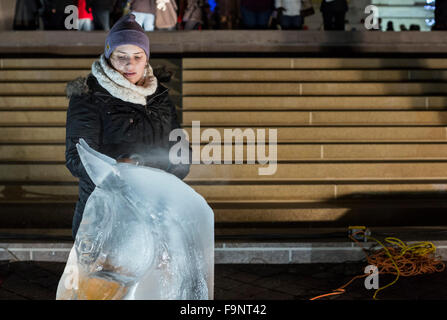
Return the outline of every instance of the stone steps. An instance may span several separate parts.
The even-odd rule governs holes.
[[[257,202],[218,202],[210,201],[209,205],[213,208],[216,226],[224,225],[230,228],[236,223],[241,227],[269,225],[273,223],[281,227],[294,225],[305,228],[315,228],[346,227],[350,225],[385,226],[446,226],[446,219],[445,215],[446,205],[442,199],[406,198],[397,199],[367,199],[331,201],[305,201],[289,203],[279,202],[275,203]],[[75,206],[75,200],[70,201],[18,201],[0,202],[1,213],[0,222],[3,228],[70,228]]]
[[[226,111],[184,111],[183,116],[183,125],[190,126],[193,121],[200,121],[200,126],[218,126],[227,125],[231,122],[235,127],[262,126],[269,127],[277,125],[281,126],[320,125],[432,125],[443,125],[447,120],[447,111],[328,111],[233,111],[228,110]],[[66,111],[47,110],[49,111],[0,111],[0,126],[38,126],[49,125],[64,126],[66,121]]]
[[[238,69],[231,70],[214,70],[211,74],[209,71],[197,70],[184,70],[182,76],[183,81],[188,82],[208,81],[229,82],[251,82],[255,81],[270,82],[284,82],[288,81],[315,82],[377,82],[384,81],[389,82],[404,81],[408,82],[427,81],[445,81],[447,78],[447,70],[442,69],[424,70],[413,69],[393,70],[310,70],[303,69],[285,70],[276,70],[273,72],[270,70],[245,70],[242,75]],[[66,69],[52,70],[48,68],[46,70],[38,69],[30,70],[18,69],[0,70],[0,78],[2,82],[16,82],[21,81],[25,82],[60,81],[69,81],[80,76],[87,76],[90,72],[90,68],[74,69]]]
[[[447,164],[446,93],[447,61],[438,58],[414,59],[364,58],[358,59],[330,58],[184,58],[180,72],[175,73],[174,81],[182,84],[182,89],[169,92],[177,97],[185,130],[192,139],[192,121],[201,121],[200,133],[209,128],[224,137],[225,130],[239,128],[246,134],[264,129],[269,140],[269,129],[277,129],[277,171],[272,175],[259,175],[258,169],[269,166],[258,164],[193,164],[185,181],[204,197],[214,209],[216,224],[296,223],[305,227],[344,226],[351,224],[398,225],[445,224],[445,193],[447,189]],[[77,199],[77,181],[65,167],[65,124],[68,101],[65,97],[65,82],[89,72],[93,58],[74,59],[58,58],[54,59],[0,59],[0,226],[70,228],[74,204]],[[242,145],[232,144],[231,151],[234,160],[236,150],[242,147],[245,162],[258,159],[254,136]],[[202,153],[209,151],[209,137],[199,136]],[[179,69],[179,65],[168,59],[160,59],[169,67]],[[223,159],[224,148],[216,159]]]
[[[398,200],[403,198],[407,199],[442,199],[447,192],[447,180],[439,183],[419,182],[386,184],[385,181],[366,184],[348,182],[322,181],[318,183],[301,184],[297,183],[268,184],[260,182],[256,183],[224,185],[192,184],[190,186],[212,203],[221,205],[228,204],[271,204],[282,202],[286,205],[302,205],[306,204],[315,206],[322,202],[349,201],[362,199],[366,200],[371,199],[375,201],[389,199]],[[17,181],[16,183],[0,184],[0,203],[15,203],[19,201],[25,203],[72,203],[77,200],[78,191],[77,182],[64,184],[56,183],[37,184],[30,181]]]
[[[247,97],[241,96],[183,96],[183,111],[196,110],[250,110],[254,111],[263,110],[274,110],[278,111],[285,110],[347,110],[351,109],[358,110],[409,110],[420,109],[425,110],[436,109],[434,110],[444,109],[447,105],[447,98],[443,96],[369,96],[282,96],[278,97],[274,96],[264,96],[260,97],[254,96]]]
[[[90,70],[92,64],[99,56],[99,55],[92,58],[63,58],[65,57],[50,58],[0,58],[0,70],[15,70],[19,69],[24,71],[37,69],[45,72],[49,69],[50,71],[63,69],[74,70]],[[157,58],[149,60],[152,67],[161,64],[165,65],[169,68],[175,68],[178,66],[169,59],[162,59]],[[431,64],[435,62],[427,62]],[[440,60],[439,63],[443,63]]]
[[[287,70],[256,70],[246,70],[242,73],[237,69],[231,70],[214,70],[212,73],[207,70],[184,70],[182,77],[184,82],[203,82],[207,81],[226,82],[252,82],[256,81],[271,82],[285,82],[289,81],[308,82],[372,82],[388,81],[390,82],[397,81],[445,81],[447,78],[447,71],[442,69],[434,70],[419,70],[415,69],[399,70],[305,70],[301,69]]]
[[[300,161],[313,162],[338,161],[418,161],[447,160],[447,143],[436,143],[426,144],[422,143],[404,144],[399,143],[393,144],[386,143],[382,144],[325,144],[320,144],[316,142],[312,144],[280,144],[276,145],[278,162],[293,162]],[[40,144],[36,145],[22,144],[0,144],[0,162],[56,162],[65,163],[65,144],[61,142],[60,144]],[[236,145],[232,144],[232,155],[234,160],[236,148],[242,148],[246,160],[256,160],[256,146],[252,144]],[[224,161],[224,151],[222,151],[221,160]],[[201,145],[202,152],[206,146]]]
[[[267,127],[277,125],[285,126],[302,125],[376,125],[390,124],[395,125],[401,124],[428,125],[441,125],[447,122],[447,111],[338,111],[255,111],[239,111],[228,110],[224,111],[183,111],[183,124],[187,126],[191,125],[192,121],[199,121],[202,126],[214,126],[227,125],[231,123],[235,126],[265,126]],[[16,114],[18,121],[25,117],[20,114]],[[42,113],[42,119],[46,118],[45,113]],[[10,116],[8,118],[14,119],[14,117]]]
[[[409,59],[377,58],[183,58],[183,69],[258,69],[308,69],[312,70],[327,69],[400,69],[404,68],[421,69],[447,69],[447,61],[442,58],[419,58]]]
[[[383,126],[377,127],[365,126],[357,127],[353,126],[347,127],[328,127],[309,126],[305,127],[270,127],[270,129],[277,129],[278,143],[294,142],[307,143],[331,143],[350,142],[365,143],[384,142],[393,143],[418,142],[422,143],[445,142],[447,133],[445,127],[433,127]],[[37,127],[26,126],[22,127],[0,127],[0,143],[42,144],[65,143],[65,127],[56,126],[52,127],[47,126]],[[214,127],[224,138],[224,129],[236,129],[231,127]],[[184,128],[191,138],[193,128],[184,126]],[[268,127],[259,127],[266,130],[266,140],[269,136]],[[205,137],[201,137],[201,141],[205,143],[209,142]],[[244,131],[248,128],[245,127],[237,127]],[[203,132],[208,127],[200,127]]]
[[[258,175],[261,168],[267,169],[270,165],[250,164],[240,164],[222,165],[216,164],[204,165],[192,164],[189,175],[184,180],[189,183],[212,183],[271,182],[290,182],[359,181],[380,182],[404,181],[413,182],[421,180],[440,181],[446,181],[447,162],[427,162],[355,163],[284,163],[278,164],[276,172],[271,175]],[[59,182],[64,183],[77,181],[63,164],[0,164],[1,182]]]
[[[1,83],[0,88],[0,95],[19,96],[31,96],[35,95],[48,96],[66,96],[66,81],[60,81],[56,82],[45,82],[41,83],[37,82],[17,82]],[[174,95],[180,94],[173,89],[169,91]]]
[[[447,84],[438,82],[400,83],[357,83],[353,82],[347,83],[308,83],[292,83],[288,82],[284,83],[253,83],[255,82],[241,84],[233,82],[229,83],[183,83],[183,96],[281,96],[283,95],[288,96],[292,95],[301,96],[316,96],[320,95],[333,96],[343,96],[350,95],[357,96],[412,95],[416,96],[421,95],[429,95],[442,94],[447,91]],[[65,96],[66,82],[47,82],[43,83],[23,82],[11,83],[2,83],[0,87],[0,95],[21,96],[37,95],[60,96]]]
[[[183,83],[183,96],[192,96],[196,95],[205,96],[278,96],[286,95],[309,96],[321,95],[332,96],[340,96],[351,95],[355,96],[374,95],[425,95],[442,94],[447,91],[447,84],[438,82],[408,82],[388,83],[344,82],[332,83],[316,82],[312,83],[308,82],[287,82],[279,83],[249,82],[245,83],[235,82],[222,83],[212,82]],[[24,90],[28,90],[33,93],[39,91],[43,94],[57,92],[57,89],[50,86],[38,88],[34,88],[31,84],[27,84],[25,88],[10,88],[18,93]]]
[[[91,71],[88,69],[86,70],[0,70],[0,77],[1,81],[8,81],[15,82],[22,81],[26,82],[33,81],[39,82],[46,81],[56,82],[57,81],[63,81],[67,82],[72,80],[80,76],[86,77]]]
[[[442,142],[446,141],[446,136],[447,132],[445,127],[413,126],[392,126],[387,126],[308,126],[280,127],[276,126],[272,127],[261,126],[257,127],[236,127],[242,131],[260,129],[265,129],[265,133],[266,139],[269,139],[269,129],[277,129],[277,142],[313,143],[318,142],[322,143],[343,142],[373,143],[378,142]],[[219,132],[220,136],[224,138],[225,129],[237,129],[229,126],[227,127],[211,127]],[[191,138],[194,129],[185,125],[184,129]],[[200,136],[201,142],[208,143],[209,139],[204,136]],[[6,129],[14,130],[14,128],[0,128],[0,133]],[[205,131],[209,127],[201,127],[200,132]],[[251,138],[247,141],[254,142],[255,138]]]
[[[351,69],[447,69],[447,62],[442,58],[409,58],[405,59],[381,58],[183,58],[183,69],[276,69]],[[56,59],[52,58],[30,58],[24,59],[4,58],[0,58],[0,69],[90,69],[92,62],[97,58],[65,58],[61,57]],[[169,62],[169,59],[152,59],[153,63],[157,61]]]
[[[200,110],[251,110],[255,111],[262,110],[273,110],[277,111],[286,110],[375,110],[436,110],[445,109],[447,105],[447,99],[443,96],[359,96],[340,97],[334,96],[329,97],[307,96],[298,97],[294,96],[270,97],[183,97],[183,110],[187,111]],[[0,97],[0,110],[7,110],[11,111],[18,110],[66,110],[68,106],[68,100],[63,96],[12,96],[4,95]]]

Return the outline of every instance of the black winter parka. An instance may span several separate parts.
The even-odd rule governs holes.
[[[86,202],[95,187],[80,160],[76,147],[80,138],[84,139],[90,147],[108,156],[118,160],[122,158],[136,158],[140,164],[161,169],[173,174],[182,179],[189,173],[189,164],[182,164],[174,165],[169,162],[169,150],[175,142],[169,141],[169,135],[172,129],[180,128],[175,108],[168,94],[168,89],[159,82],[156,91],[151,95],[146,97],[146,106],[125,101],[113,96],[101,86],[93,75],[89,74],[86,78],[79,78],[68,83],[66,93],[70,100],[67,113],[66,132],[66,166],[74,176],[79,178],[79,196],[76,206],[72,229],[74,239],[80,223]]]

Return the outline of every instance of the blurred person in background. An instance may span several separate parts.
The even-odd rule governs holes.
[[[93,21],[93,17],[92,13],[88,13],[86,9],[86,0],[78,0],[78,29],[80,31],[92,31],[94,28]]]
[[[145,31],[154,31],[155,27],[156,4],[156,0],[130,0],[130,7],[131,13],[135,15],[135,19],[138,24],[140,24]]]
[[[242,20],[244,27],[248,29],[267,29],[269,26],[269,20],[273,12],[274,6],[273,0],[241,0],[240,5],[240,9]]]
[[[180,15],[182,19],[183,27],[184,30],[196,30],[201,29],[204,22],[203,16],[204,16],[205,5],[205,1],[201,0],[180,0]]]
[[[110,25],[114,25],[118,20],[126,14],[130,13],[130,7],[129,0],[117,0],[113,9],[110,15]]]
[[[279,16],[279,22],[281,29],[286,30],[292,30],[290,29],[298,30],[302,29],[303,21],[301,14],[301,10],[302,0],[275,0],[275,9],[282,12]]]
[[[110,31],[110,15],[114,8],[117,0],[86,0],[86,8],[88,13],[92,13],[93,17],[94,29],[99,30]]]
[[[13,30],[35,30],[39,28],[39,10],[42,5],[39,0],[17,0],[16,2],[14,19],[13,22]]]
[[[175,0],[156,0],[155,26],[157,30],[167,31],[171,31],[176,30],[178,18],[177,10],[178,10],[177,4]]]
[[[386,32],[387,31],[394,31],[394,26],[393,21],[388,21],[387,26]]]
[[[239,16],[239,5],[238,0],[216,0],[217,5],[218,6],[214,9],[218,11],[220,25],[220,29],[232,29],[238,26],[240,17]]]
[[[445,0],[436,0],[435,3],[435,23],[432,28],[432,30],[447,30],[447,1]]]
[[[346,0],[322,0],[320,10],[322,13],[324,25],[324,30],[345,30],[345,17],[348,10],[348,5]]]

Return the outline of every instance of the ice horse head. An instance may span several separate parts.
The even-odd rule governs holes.
[[[59,282],[56,299],[212,299],[214,280],[214,215],[204,198],[177,177],[162,170],[125,163],[120,163],[90,148],[84,140],[80,139],[77,148],[81,160],[89,176],[96,186],[86,204],[81,222],[63,274]]]

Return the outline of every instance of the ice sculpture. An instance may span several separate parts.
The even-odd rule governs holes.
[[[86,170],[96,187],[86,203],[83,218],[56,293],[56,299],[177,299],[213,299],[214,271],[214,215],[204,198],[177,177],[162,170],[125,163],[120,163],[90,148],[82,138],[76,147]]]

